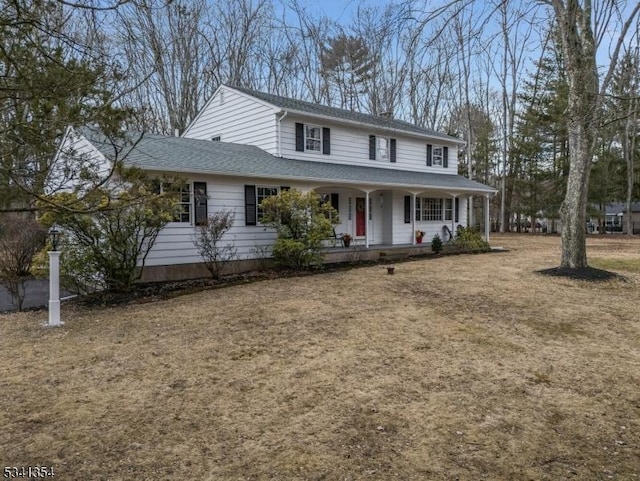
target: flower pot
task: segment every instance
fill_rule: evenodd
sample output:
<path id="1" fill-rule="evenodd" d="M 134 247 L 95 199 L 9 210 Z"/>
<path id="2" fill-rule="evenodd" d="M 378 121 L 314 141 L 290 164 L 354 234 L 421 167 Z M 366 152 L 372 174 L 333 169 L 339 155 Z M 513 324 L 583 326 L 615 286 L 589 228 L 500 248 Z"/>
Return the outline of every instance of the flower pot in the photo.
<path id="1" fill-rule="evenodd" d="M 344 247 L 348 248 L 349 246 L 350 248 L 351 238 L 344 238 L 342 239 Z"/>
<path id="2" fill-rule="evenodd" d="M 388 266 L 387 268 L 387 272 L 389 275 L 393 275 L 394 273 L 395 267 L 393 266 Z"/>
<path id="3" fill-rule="evenodd" d="M 416 238 L 417 245 L 418 244 L 422 244 L 423 241 L 423 237 L 418 237 L 420 238 Z"/>

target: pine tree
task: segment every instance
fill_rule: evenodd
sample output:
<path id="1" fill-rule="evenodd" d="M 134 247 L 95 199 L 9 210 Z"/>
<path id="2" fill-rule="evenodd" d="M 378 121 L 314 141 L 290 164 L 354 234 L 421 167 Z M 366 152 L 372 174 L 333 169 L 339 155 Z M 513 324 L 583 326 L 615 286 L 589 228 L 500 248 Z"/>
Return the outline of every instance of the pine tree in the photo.
<path id="1" fill-rule="evenodd" d="M 82 125 L 89 123 L 98 125 L 108 134 L 116 133 L 129 112 L 116 106 L 110 88 L 110 82 L 117 79 L 108 68 L 106 59 L 90 55 L 82 45 L 67 32 L 61 4 L 53 1 L 3 0 L 0 17 L 0 82 L 0 210 L 34 210 L 35 200 L 45 192 L 57 188 L 51 182 L 54 156 L 59 141 L 69 124 Z M 77 166 L 59 166 L 58 174 L 72 170 L 79 172 L 83 167 Z"/>

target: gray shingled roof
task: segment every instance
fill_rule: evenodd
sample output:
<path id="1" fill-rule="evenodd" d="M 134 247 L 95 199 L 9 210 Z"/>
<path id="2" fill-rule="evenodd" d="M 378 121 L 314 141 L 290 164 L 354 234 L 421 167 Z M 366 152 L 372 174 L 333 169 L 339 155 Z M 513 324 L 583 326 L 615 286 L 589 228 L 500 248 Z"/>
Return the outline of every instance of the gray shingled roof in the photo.
<path id="1" fill-rule="evenodd" d="M 129 147 L 121 150 L 120 159 L 124 158 L 125 165 L 133 166 L 148 170 L 197 174 L 209 174 L 270 179 L 316 181 L 339 184 L 399 187 L 410 189 L 437 189 L 464 192 L 496 192 L 493 188 L 457 175 L 407 171 L 374 167 L 338 164 L 276 157 L 254 146 L 157 135 L 128 133 Z M 114 145 L 96 130 L 85 127 L 78 131 L 108 158 L 114 158 Z"/>
<path id="2" fill-rule="evenodd" d="M 342 120 L 356 122 L 375 127 L 385 129 L 390 129 L 396 131 L 402 131 L 423 136 L 435 137 L 452 141 L 461 144 L 461 140 L 443 133 L 428 129 L 423 128 L 407 122 L 382 116 L 378 116 L 356 112 L 305 101 L 288 98 L 240 87 L 226 85 L 228 87 L 252 96 L 284 110 L 294 111 L 315 116 L 332 117 L 338 120 Z"/>
<path id="3" fill-rule="evenodd" d="M 626 213 L 627 211 L 627 207 L 626 203 L 618 202 L 620 203 L 612 203 L 606 204 L 605 209 L 606 214 L 612 215 Z M 640 212 L 640 202 L 632 202 L 631 209 L 632 213 L 635 212 Z"/>

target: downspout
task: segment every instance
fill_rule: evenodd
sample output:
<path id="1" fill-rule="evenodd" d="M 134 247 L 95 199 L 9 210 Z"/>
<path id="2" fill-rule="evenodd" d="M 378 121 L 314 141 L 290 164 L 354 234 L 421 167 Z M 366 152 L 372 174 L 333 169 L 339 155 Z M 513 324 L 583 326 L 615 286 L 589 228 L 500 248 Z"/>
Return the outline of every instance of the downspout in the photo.
<path id="1" fill-rule="evenodd" d="M 285 111 L 282 115 L 278 120 L 278 156 L 282 158 L 281 138 L 281 121 L 287 116 L 288 112 L 289 111 Z"/>

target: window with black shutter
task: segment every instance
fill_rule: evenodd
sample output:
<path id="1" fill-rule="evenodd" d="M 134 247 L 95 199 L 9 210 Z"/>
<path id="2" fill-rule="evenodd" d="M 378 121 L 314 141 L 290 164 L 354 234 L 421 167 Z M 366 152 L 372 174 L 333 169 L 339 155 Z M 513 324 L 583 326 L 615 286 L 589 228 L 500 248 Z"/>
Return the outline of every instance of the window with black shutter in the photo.
<path id="1" fill-rule="evenodd" d="M 330 142 L 330 129 L 326 127 L 323 127 L 322 132 L 322 151 L 324 155 L 330 155 L 331 151 Z"/>
<path id="2" fill-rule="evenodd" d="M 194 213 L 194 219 L 195 225 L 206 225 L 208 218 L 208 205 L 207 186 L 206 182 L 194 182 L 194 202 L 195 206 Z"/>
<path id="3" fill-rule="evenodd" d="M 395 163 L 396 161 L 396 139 L 392 138 L 391 140 L 390 138 L 390 161 L 391 163 Z"/>
<path id="4" fill-rule="evenodd" d="M 374 135 L 370 135 L 369 138 L 369 159 L 371 160 L 375 160 L 376 158 L 376 138 Z"/>
<path id="5" fill-rule="evenodd" d="M 448 147 L 444 146 L 443 149 L 443 168 L 448 168 Z"/>
<path id="6" fill-rule="evenodd" d="M 404 196 L 404 223 L 411 223 L 411 197 L 409 196 Z"/>
<path id="7" fill-rule="evenodd" d="M 431 144 L 427 144 L 426 147 L 426 165 L 428 166 L 432 166 L 432 146 Z"/>
<path id="8" fill-rule="evenodd" d="M 458 223 L 459 221 L 459 199 L 457 196 L 455 199 L 455 206 L 454 210 L 455 222 Z"/>
<path id="9" fill-rule="evenodd" d="M 331 206 L 336 210 L 334 211 L 339 212 L 339 194 L 337 193 L 332 193 L 331 196 Z"/>
<path id="10" fill-rule="evenodd" d="M 256 187 L 255 185 L 245 185 L 245 225 L 257 225 L 257 220 Z"/>
<path id="11" fill-rule="evenodd" d="M 300 123 L 296 123 L 295 125 L 296 139 L 296 151 L 299 151 L 304 152 L 305 148 L 304 125 L 305 124 Z"/>

